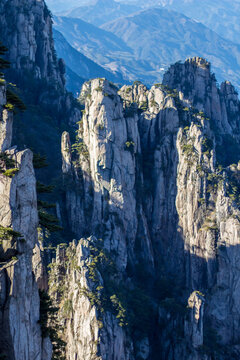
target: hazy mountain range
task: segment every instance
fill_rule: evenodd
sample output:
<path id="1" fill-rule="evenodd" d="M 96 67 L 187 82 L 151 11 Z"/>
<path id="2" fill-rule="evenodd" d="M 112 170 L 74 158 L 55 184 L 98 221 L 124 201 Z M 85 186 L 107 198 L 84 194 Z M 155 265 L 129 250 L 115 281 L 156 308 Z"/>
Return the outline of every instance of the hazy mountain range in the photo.
<path id="1" fill-rule="evenodd" d="M 111 21 L 123 16 L 127 16 L 130 14 L 140 10 L 141 6 L 124 4 L 111 0 L 98 0 L 93 3 L 89 5 L 83 6 L 78 7 L 64 12 L 63 15 L 75 18 L 79 18 L 86 21 L 98 26 L 103 24 L 109 21 Z"/>
<path id="2" fill-rule="evenodd" d="M 161 80 L 161 74 L 154 69 L 148 61 L 142 60 L 136 60 L 133 50 L 123 41 L 112 33 L 96 27 L 94 25 L 87 23 L 80 19 L 76 19 L 65 17 L 54 17 L 55 22 L 54 26 L 56 30 L 60 31 L 71 45 L 73 47 L 93 61 L 97 63 L 109 71 L 121 73 L 126 81 L 139 79 L 149 84 L 157 80 Z M 69 55 L 62 52 L 57 54 L 63 57 L 70 68 L 74 67 L 69 60 Z M 61 47 L 60 39 L 56 37 L 55 41 L 57 50 Z"/>
<path id="3" fill-rule="evenodd" d="M 240 44 L 236 44 L 240 41 L 240 24 L 238 20 L 240 12 L 240 0 L 234 0 L 229 7 L 229 1 L 223 0 L 216 1 L 202 0 L 200 4 L 195 0 L 171 0 L 127 1 L 102 0 L 84 1 L 70 0 L 63 10 L 61 3 L 54 0 L 48 0 L 48 3 L 55 12 L 63 15 L 54 17 L 54 26 L 64 37 L 55 32 L 55 40 L 58 56 L 64 57 L 67 67 L 67 86 L 72 90 L 78 88 L 79 80 L 74 84 L 74 72 L 79 78 L 104 77 L 116 82 L 140 80 L 148 85 L 161 81 L 163 73 L 171 63 L 194 56 L 206 57 L 213 65 L 213 70 L 220 81 L 228 79 L 238 87 L 240 82 Z M 235 43 L 229 40 L 234 39 Z"/>
<path id="4" fill-rule="evenodd" d="M 150 8 L 115 20 L 105 24 L 100 28 L 76 18 L 64 17 L 54 17 L 55 28 L 62 33 L 71 46 L 107 70 L 121 73 L 125 80 L 134 80 L 138 79 L 148 84 L 161 80 L 162 73 L 172 63 L 193 56 L 203 56 L 213 63 L 213 69 L 220 81 L 227 79 L 237 85 L 240 81 L 240 46 L 220 37 L 219 35 L 202 24 L 174 11 L 162 8 Z M 68 58 L 68 55 L 61 52 L 62 58 Z M 67 65 L 73 70 L 68 59 Z M 56 43 L 57 49 L 61 46 Z"/>
<path id="5" fill-rule="evenodd" d="M 101 0 L 71 0 L 66 3 L 64 0 L 48 0 L 47 3 L 54 12 L 61 12 L 63 16 L 77 17 L 97 25 L 102 24 L 122 16 L 129 15 L 140 8 L 155 7 L 165 7 L 179 12 L 191 18 L 201 22 L 222 36 L 236 43 L 240 43 L 240 0 L 234 0 L 230 2 L 229 0 L 203 0 L 199 1 L 195 0 L 132 0 L 125 1 Z"/>
<path id="6" fill-rule="evenodd" d="M 86 4 L 90 3 L 89 2 L 88 0 L 70 0 L 66 2 L 65 0 L 47 0 L 46 2 L 51 11 L 55 12 L 67 10 L 71 9 L 71 8 Z"/>
<path id="7" fill-rule="evenodd" d="M 112 81 L 118 83 L 122 83 L 123 81 L 121 74 L 117 73 L 115 74 L 108 71 L 82 54 L 74 48 L 69 44 L 61 33 L 54 29 L 53 33 L 55 42 L 55 46 L 58 56 L 64 59 L 67 66 L 66 68 L 67 80 L 67 86 L 69 90 L 75 93 L 78 92 L 83 82 L 91 78 L 101 77 L 105 77 Z"/>
<path id="8" fill-rule="evenodd" d="M 203 0 L 199 1 L 195 0 L 164 0 L 146 1 L 138 0 L 136 3 L 140 6 L 156 5 L 165 6 L 171 9 L 179 12 L 184 14 L 189 17 L 199 21 L 213 30 L 223 37 L 240 44 L 240 0 Z"/>

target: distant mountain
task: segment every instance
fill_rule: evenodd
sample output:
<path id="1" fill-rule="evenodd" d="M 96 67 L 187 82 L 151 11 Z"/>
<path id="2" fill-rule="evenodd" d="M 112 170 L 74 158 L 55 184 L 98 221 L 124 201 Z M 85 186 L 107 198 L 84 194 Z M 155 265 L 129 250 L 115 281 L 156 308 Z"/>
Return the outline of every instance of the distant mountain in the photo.
<path id="1" fill-rule="evenodd" d="M 45 2 L 51 11 L 56 12 L 65 11 L 78 6 L 81 5 L 85 5 L 90 2 L 88 1 L 90 0 L 67 0 L 69 1 L 63 0 L 46 0 Z"/>
<path id="2" fill-rule="evenodd" d="M 86 56 L 92 59 L 96 59 L 97 62 L 103 64 L 108 61 L 109 58 L 111 58 L 111 54 L 122 53 L 130 54 L 133 51 L 120 39 L 112 33 L 99 28 L 80 19 L 65 17 L 54 16 L 54 28 L 63 34 L 66 40 L 76 49 L 81 52 Z"/>
<path id="3" fill-rule="evenodd" d="M 110 21 L 114 20 L 120 17 L 125 16 L 140 10 L 140 7 L 134 5 L 122 4 L 113 0 L 97 0 L 91 3 L 86 6 L 82 5 L 64 13 L 63 15 L 75 18 L 79 18 L 83 20 L 98 26 Z"/>
<path id="4" fill-rule="evenodd" d="M 199 21 L 213 30 L 223 37 L 224 37 L 236 43 L 240 43 L 240 0 L 177 0 L 140 0 L 134 1 L 128 0 L 128 3 L 143 7 L 151 7 L 162 6 L 182 13 L 189 17 Z"/>
<path id="5" fill-rule="evenodd" d="M 66 67 L 66 86 L 67 90 L 71 92 L 76 96 L 79 94 L 83 84 L 83 83 L 88 80 L 80 77 L 67 66 Z"/>
<path id="6" fill-rule="evenodd" d="M 121 73 L 125 80 L 125 81 L 138 79 L 147 83 L 150 84 L 157 79 L 160 80 L 161 74 L 156 72 L 156 70 L 152 68 L 148 61 L 136 61 L 133 51 L 126 43 L 112 33 L 99 28 L 80 19 L 77 19 L 65 17 L 54 17 L 54 28 L 63 34 L 68 43 L 77 50 L 110 72 Z M 56 44 L 58 55 L 64 57 L 67 64 L 71 63 L 67 60 L 69 52 L 65 50 L 61 52 L 61 39 L 57 40 Z M 78 62 L 76 62 L 76 67 L 69 66 L 77 73 Z"/>
<path id="7" fill-rule="evenodd" d="M 101 77 L 105 77 L 108 79 L 117 83 L 123 83 L 123 78 L 121 74 L 108 71 L 91 60 L 82 54 L 71 46 L 60 32 L 56 30 L 53 30 L 55 45 L 58 57 L 63 58 L 67 66 L 66 72 L 67 74 L 67 86 L 68 90 L 74 92 L 79 91 L 82 84 L 86 79 Z M 79 84 L 81 84 L 79 88 L 77 88 Z"/>
<path id="8" fill-rule="evenodd" d="M 141 8 L 156 7 L 165 7 L 174 10 L 202 23 L 223 37 L 236 43 L 240 43 L 240 0 L 200 0 L 127 0 L 118 1 L 108 0 L 70 0 L 67 2 L 64 0 L 47 0 L 47 4 L 54 13 L 60 13 L 65 16 L 76 17 L 92 23 L 98 25 L 111 21 L 123 16 L 129 15 Z"/>
<path id="9" fill-rule="evenodd" d="M 239 87 L 240 79 L 240 46 L 222 38 L 217 34 L 202 24 L 174 11 L 161 8 L 150 8 L 128 16 L 120 18 L 104 25 L 99 28 L 80 19 L 65 17 L 54 17 L 55 29 L 62 33 L 71 46 L 108 71 L 121 73 L 125 81 L 140 80 L 149 85 L 160 81 L 163 73 L 169 65 L 179 60 L 194 56 L 206 57 L 213 65 L 213 70 L 221 81 L 227 79 Z M 77 63 L 74 69 L 69 66 L 72 70 L 82 77 L 86 77 L 76 71 Z M 60 56 L 65 57 L 68 51 L 64 51 Z"/>
<path id="10" fill-rule="evenodd" d="M 213 65 L 213 69 L 220 80 L 229 79 L 238 86 L 240 82 L 240 46 L 222 38 L 217 34 L 202 24 L 174 11 L 161 8 L 150 8 L 135 14 L 121 18 L 102 26 L 103 29 L 113 33 L 128 45 L 132 50 L 137 61 L 141 60 L 148 61 L 152 67 L 157 68 L 160 63 L 163 68 L 179 60 L 194 56 L 206 57 Z"/>

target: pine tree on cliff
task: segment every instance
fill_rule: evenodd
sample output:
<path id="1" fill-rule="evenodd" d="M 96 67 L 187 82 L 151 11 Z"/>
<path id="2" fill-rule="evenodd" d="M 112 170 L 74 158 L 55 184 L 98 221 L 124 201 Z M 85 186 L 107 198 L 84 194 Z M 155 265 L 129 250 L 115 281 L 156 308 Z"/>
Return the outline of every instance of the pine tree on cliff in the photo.
<path id="1" fill-rule="evenodd" d="M 8 50 L 0 41 L 0 69 L 4 69 L 9 68 L 10 64 L 8 61 L 2 58 Z M 2 77 L 3 75 L 4 74 L 0 72 L 0 76 Z"/>

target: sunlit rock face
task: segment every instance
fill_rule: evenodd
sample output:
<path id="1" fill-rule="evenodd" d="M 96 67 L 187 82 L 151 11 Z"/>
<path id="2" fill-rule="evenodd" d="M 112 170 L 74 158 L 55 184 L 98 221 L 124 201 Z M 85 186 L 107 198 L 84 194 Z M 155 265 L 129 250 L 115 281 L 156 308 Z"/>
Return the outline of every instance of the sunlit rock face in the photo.
<path id="1" fill-rule="evenodd" d="M 239 237 L 239 167 L 238 163 L 239 145 L 239 102 L 236 92 L 230 83 L 226 82 L 219 88 L 206 60 L 194 57 L 181 64 L 177 63 L 171 67 L 164 77 L 163 84 L 156 84 L 150 89 L 139 83 L 119 89 L 105 79 L 95 79 L 84 84 L 79 100 L 85 104 L 82 120 L 79 124 L 78 141 L 73 147 L 78 150 L 70 154 L 71 145 L 67 133 L 63 134 L 62 143 L 64 179 L 66 186 L 66 208 L 70 227 L 78 238 L 93 235 L 104 240 L 104 248 L 111 253 L 118 272 L 118 277 L 131 287 L 136 286 L 135 280 L 141 266 L 145 269 L 149 284 L 140 284 L 146 289 L 149 285 L 152 301 L 159 310 L 154 329 L 156 336 L 142 334 L 140 342 L 123 327 L 129 343 L 133 343 L 133 358 L 155 359 L 157 352 L 161 352 L 161 359 L 183 359 L 205 360 L 217 355 L 223 360 L 227 356 L 238 357 L 238 333 L 240 314 L 238 285 Z M 163 295 L 162 275 L 166 277 L 175 291 L 170 295 Z M 154 284 L 160 282 L 161 303 L 154 299 L 157 290 Z M 179 314 L 178 302 L 190 309 Z M 102 332 L 107 331 L 108 325 L 104 323 Z M 104 338 L 99 336 L 100 348 Z M 214 345 L 209 349 L 210 337 Z M 76 346 L 76 337 L 71 346 Z M 106 359 L 100 352 L 100 359 Z M 176 327 L 181 333 L 175 334 Z"/>

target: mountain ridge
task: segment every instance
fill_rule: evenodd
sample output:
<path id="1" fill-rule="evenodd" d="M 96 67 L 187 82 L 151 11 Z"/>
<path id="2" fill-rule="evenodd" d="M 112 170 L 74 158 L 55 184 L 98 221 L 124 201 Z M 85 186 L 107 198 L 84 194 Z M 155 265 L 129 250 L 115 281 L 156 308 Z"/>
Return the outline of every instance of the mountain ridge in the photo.
<path id="1" fill-rule="evenodd" d="M 56 30 L 53 30 L 53 34 L 55 45 L 56 50 L 59 58 L 63 58 L 67 66 L 67 74 L 69 68 L 73 73 L 71 73 L 71 78 L 67 81 L 66 85 L 70 92 L 71 90 L 75 93 L 80 91 L 80 86 L 77 90 L 77 84 L 73 86 L 74 78 L 74 73 L 81 78 L 86 80 L 87 79 L 98 77 L 105 77 L 114 82 L 118 83 L 122 83 L 123 79 L 120 74 L 110 72 L 105 69 L 97 64 L 93 61 L 82 54 L 74 48 L 69 44 L 61 33 Z"/>
<path id="2" fill-rule="evenodd" d="M 139 6 L 129 5 L 125 3 L 122 4 L 113 0 L 98 0 L 91 2 L 86 6 L 83 5 L 79 7 L 75 7 L 71 10 L 63 12 L 63 14 L 57 14 L 60 15 L 70 17 L 79 18 L 83 20 L 93 24 L 93 25 L 97 26 L 101 25 L 106 22 L 124 16 L 128 15 L 130 13 L 140 10 Z"/>
<path id="3" fill-rule="evenodd" d="M 239 45 L 230 42 L 222 38 L 202 24 L 191 19 L 172 10 L 157 8 L 150 8 L 114 21 L 108 24 L 104 24 L 102 28 L 113 33 L 127 43 L 134 53 L 137 58 L 144 59 L 152 62 L 159 58 L 159 63 L 166 64 L 173 63 L 182 58 L 187 58 L 196 55 L 207 58 L 214 64 L 214 70 L 221 81 L 229 78 L 233 82 L 237 85 L 238 79 L 238 71 L 240 64 L 240 49 Z M 141 37 L 141 41 L 136 41 Z"/>

